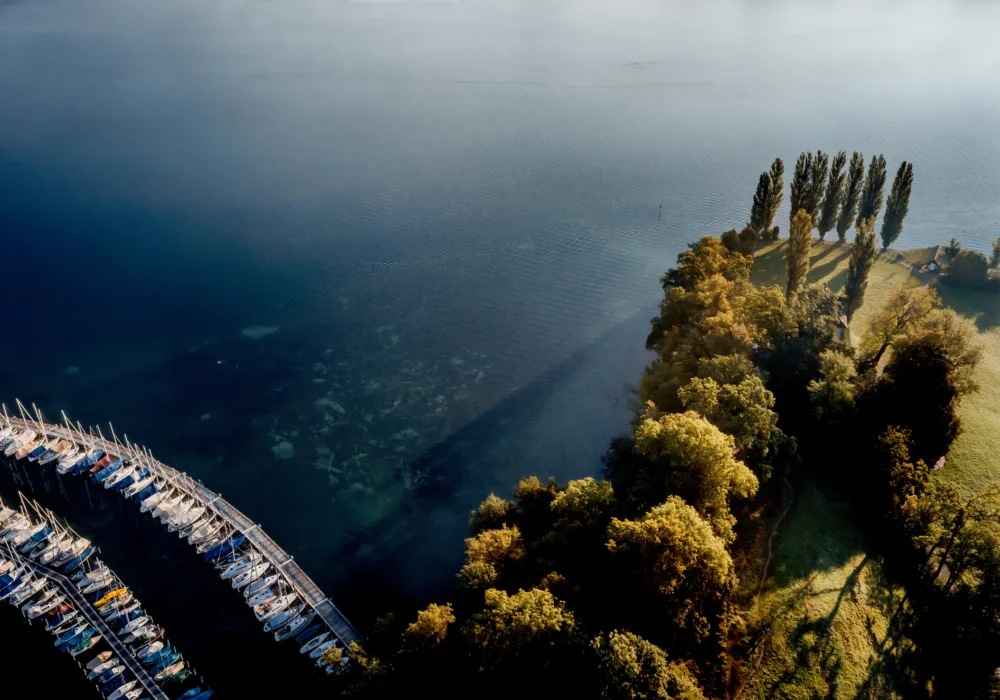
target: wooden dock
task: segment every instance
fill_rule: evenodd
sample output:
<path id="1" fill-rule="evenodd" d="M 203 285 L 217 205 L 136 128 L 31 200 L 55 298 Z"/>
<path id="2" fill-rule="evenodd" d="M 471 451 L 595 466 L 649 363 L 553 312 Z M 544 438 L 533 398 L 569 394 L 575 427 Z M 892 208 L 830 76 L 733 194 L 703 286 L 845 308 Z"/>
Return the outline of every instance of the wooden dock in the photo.
<path id="1" fill-rule="evenodd" d="M 17 557 L 17 562 L 30 568 L 37 574 L 57 584 L 68 598 L 72 600 L 76 609 L 93 625 L 99 629 L 102 637 L 110 645 L 116 656 L 139 682 L 153 700 L 169 700 L 169 696 L 158 686 L 142 664 L 134 657 L 133 653 L 119 638 L 92 606 L 71 580 L 59 572 L 24 557 Z M 0 542 L 0 551 L 7 557 L 13 560 L 16 555 L 7 542 Z"/>
<path id="2" fill-rule="evenodd" d="M 21 418 L 5 418 L 15 427 L 32 429 L 51 438 L 63 438 L 81 446 L 96 445 L 117 458 L 132 459 L 148 467 L 153 474 L 186 493 L 208 509 L 214 511 L 236 531 L 244 534 L 247 542 L 257 550 L 285 580 L 301 601 L 313 609 L 346 650 L 354 642 L 361 642 L 362 638 L 349 621 L 285 550 L 264 532 L 260 526 L 221 497 L 187 474 L 160 462 L 132 445 L 122 446 L 116 441 L 111 441 L 65 426 Z M 52 467 L 46 464 L 42 469 Z"/>

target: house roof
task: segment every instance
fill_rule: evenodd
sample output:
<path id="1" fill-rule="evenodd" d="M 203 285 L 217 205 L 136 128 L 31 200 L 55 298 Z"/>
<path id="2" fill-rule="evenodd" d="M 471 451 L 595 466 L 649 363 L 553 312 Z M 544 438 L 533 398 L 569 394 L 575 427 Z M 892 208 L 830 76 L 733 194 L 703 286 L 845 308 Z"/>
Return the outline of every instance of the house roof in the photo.
<path id="1" fill-rule="evenodd" d="M 943 266 L 947 261 L 947 256 L 945 246 L 941 245 L 938 245 L 927 248 L 925 251 L 918 266 L 926 266 L 935 261 L 939 266 Z"/>

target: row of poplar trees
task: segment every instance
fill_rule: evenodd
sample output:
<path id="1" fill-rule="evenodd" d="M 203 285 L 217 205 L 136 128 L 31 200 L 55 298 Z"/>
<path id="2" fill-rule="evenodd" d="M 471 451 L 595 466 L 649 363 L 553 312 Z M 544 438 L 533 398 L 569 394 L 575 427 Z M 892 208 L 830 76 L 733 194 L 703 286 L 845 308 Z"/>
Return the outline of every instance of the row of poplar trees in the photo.
<path id="1" fill-rule="evenodd" d="M 843 299 L 843 310 L 849 320 L 860 306 L 866 289 L 868 275 L 876 257 L 875 222 L 883 205 L 885 183 L 887 178 L 886 161 L 882 154 L 872 157 L 866 175 L 863 154 L 854 152 L 848 164 L 846 151 L 839 151 L 831 161 L 828 154 L 818 151 L 801 153 L 796 163 L 790 188 L 790 220 L 789 243 L 786 253 L 787 275 L 786 295 L 792 300 L 804 284 L 808 273 L 812 231 L 817 228 L 821 240 L 835 227 L 841 244 L 846 241 L 847 232 L 853 223 L 856 231 Z M 764 240 L 778 240 L 779 228 L 773 224 L 783 197 L 784 163 L 777 157 L 769 170 L 761 174 L 751 207 L 749 224 L 739 236 L 744 244 Z M 888 198 L 880 234 L 883 250 L 888 249 L 899 237 L 908 208 L 913 179 L 913 164 L 903 161 L 898 169 Z"/>

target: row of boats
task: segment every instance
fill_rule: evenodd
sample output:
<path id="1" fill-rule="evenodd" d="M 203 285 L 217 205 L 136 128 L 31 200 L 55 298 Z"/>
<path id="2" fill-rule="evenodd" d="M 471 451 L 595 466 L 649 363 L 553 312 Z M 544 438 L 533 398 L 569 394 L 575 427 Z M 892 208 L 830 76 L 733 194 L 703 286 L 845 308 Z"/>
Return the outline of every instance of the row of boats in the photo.
<path id="1" fill-rule="evenodd" d="M 60 556 L 53 552 L 78 550 L 80 539 L 67 543 L 75 534 L 66 527 L 59 527 L 56 520 L 42 522 L 48 526 L 40 531 L 26 513 L 9 508 L 0 503 L 0 540 L 5 557 L 0 558 L 0 599 L 18 606 L 29 620 L 42 620 L 59 650 L 74 657 L 95 649 L 107 634 L 113 635 L 128 652 L 142 662 L 149 677 L 161 687 L 184 681 L 192 674 L 179 654 L 162 641 L 164 630 L 155 624 L 129 590 L 106 565 L 100 562 L 89 571 L 80 569 L 67 578 L 56 574 Z M 99 652 L 86 666 L 89 678 L 95 680 L 107 700 L 136 700 L 142 697 L 144 688 L 113 650 Z M 197 689 L 198 693 L 187 697 L 209 700 L 213 693 Z M 80 604 L 92 606 L 93 611 L 83 611 Z M 48 530 L 48 534 L 40 538 L 33 534 Z"/>
<path id="2" fill-rule="evenodd" d="M 222 579 L 241 592 L 266 632 L 272 633 L 277 641 L 295 640 L 306 654 L 328 673 L 336 672 L 348 659 L 336 653 L 338 639 L 322 622 L 315 623 L 316 613 L 306 601 L 301 600 L 282 572 L 276 570 L 231 522 L 214 507 L 214 501 L 193 494 L 176 483 L 176 476 L 166 472 L 144 450 L 120 447 L 116 438 L 112 449 L 106 440 L 71 431 L 79 439 L 73 440 L 44 435 L 44 424 L 39 423 L 37 432 L 26 420 L 20 426 L 8 420 L 0 428 L 0 450 L 11 457 L 42 465 L 54 463 L 57 473 L 64 475 L 88 475 L 94 486 L 119 493 L 139 506 L 140 511 L 160 520 L 168 530 L 187 540 L 206 561 L 216 566 Z M 339 664 L 332 663 L 339 655 L 342 660 Z"/>

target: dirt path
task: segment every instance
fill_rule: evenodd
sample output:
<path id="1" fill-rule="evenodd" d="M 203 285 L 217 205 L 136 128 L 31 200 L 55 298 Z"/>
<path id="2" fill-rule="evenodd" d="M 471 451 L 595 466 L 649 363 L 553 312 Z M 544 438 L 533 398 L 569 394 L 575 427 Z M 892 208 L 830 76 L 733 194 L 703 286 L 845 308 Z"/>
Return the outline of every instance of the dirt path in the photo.
<path id="1" fill-rule="evenodd" d="M 784 491 L 783 498 L 786 502 L 785 507 L 777 519 L 772 530 L 768 543 L 768 551 L 757 596 L 758 600 L 762 592 L 763 586 L 766 580 L 770 563 L 772 559 L 773 551 L 773 543 L 779 529 L 781 522 L 790 509 L 794 499 L 794 493 L 792 486 L 787 477 L 783 477 L 783 481 L 786 488 Z"/>

